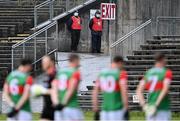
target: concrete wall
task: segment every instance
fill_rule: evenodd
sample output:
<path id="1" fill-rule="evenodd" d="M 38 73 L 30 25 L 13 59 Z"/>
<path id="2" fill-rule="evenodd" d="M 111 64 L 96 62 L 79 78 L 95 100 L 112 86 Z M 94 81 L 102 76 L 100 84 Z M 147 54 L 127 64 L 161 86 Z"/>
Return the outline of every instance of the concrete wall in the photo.
<path id="1" fill-rule="evenodd" d="M 80 16 L 82 19 L 82 28 L 80 41 L 79 45 L 78 50 L 82 52 L 90 52 L 91 48 L 91 32 L 89 28 L 90 14 L 90 10 L 89 10 L 84 13 L 85 14 L 80 14 Z M 59 50 L 62 51 L 70 51 L 71 39 L 71 35 L 69 31 L 68 32 L 67 27 L 65 23 L 60 23 L 59 26 Z M 106 21 L 104 21 L 104 27 L 102 39 L 102 51 L 107 53 L 108 51 L 108 22 Z"/>
<path id="2" fill-rule="evenodd" d="M 178 0 L 117 0 L 117 19 L 114 21 L 109 21 L 111 22 L 104 21 L 104 28 L 102 40 L 102 50 L 106 53 L 110 52 L 109 51 L 109 44 L 111 44 L 127 33 L 131 31 L 131 30 L 149 19 L 152 19 L 152 29 L 151 27 L 147 28 L 142 31 L 138 33 L 129 40 L 130 44 L 126 43 L 127 44 L 120 46 L 126 49 L 123 50 L 127 52 L 132 48 L 132 50 L 134 45 L 137 50 L 139 46 L 139 45 L 145 42 L 144 40 L 149 39 L 153 36 L 152 35 L 156 34 L 156 26 L 155 21 L 156 23 L 156 17 L 161 16 L 180 16 L 180 1 Z M 83 23 L 83 29 L 81 34 L 81 38 L 79 46 L 79 50 L 84 52 L 88 52 L 90 51 L 91 41 L 90 31 L 88 27 L 89 17 L 90 10 L 89 12 L 89 10 L 79 15 L 82 17 Z M 60 51 L 69 51 L 70 49 L 70 34 L 67 30 L 64 23 L 60 24 L 59 31 L 59 47 Z M 161 27 L 160 25 L 161 31 L 160 33 L 166 33 L 170 31 L 171 33 L 172 29 L 169 26 L 171 25 L 162 22 Z M 179 29 L 180 30 L 178 26 L 176 26 L 176 34 L 179 33 Z M 131 45 L 129 44 L 133 45 L 127 48 L 126 45 Z M 118 48 L 117 50 L 116 48 L 115 52 L 119 52 Z M 136 41 L 136 45 L 132 42 Z M 97 8 L 100 6 L 94 6 Z M 129 54 L 133 54 L 131 53 L 126 53 Z M 121 47 L 116 47 L 119 48 Z"/>
<path id="3" fill-rule="evenodd" d="M 139 49 L 139 45 L 145 42 L 144 40 L 149 39 L 154 35 L 156 34 L 156 18 L 159 16 L 180 16 L 179 13 L 180 9 L 180 1 L 178 0 L 118 0 L 117 2 L 118 10 L 117 14 L 117 18 L 115 22 L 112 22 L 112 27 L 110 27 L 112 36 L 110 36 L 111 43 L 115 42 L 116 40 L 124 35 L 136 27 L 149 19 L 152 19 L 152 23 L 149 28 L 145 28 L 143 31 L 141 31 L 127 41 L 125 45 L 122 44 L 122 46 L 116 46 L 118 47 L 113 50 L 113 53 L 119 53 L 119 51 L 117 48 L 123 48 L 127 55 L 128 54 L 133 54 L 128 52 L 128 51 L 132 51 L 133 47 L 128 47 L 130 48 L 126 47 L 130 45 L 134 46 L 138 46 L 134 48 Z M 173 22 L 172 21 L 166 22 L 168 21 L 163 22 L 165 23 L 161 22 L 160 29 L 160 34 L 164 34 L 172 31 L 172 29 L 169 24 Z M 175 29 L 176 33 L 176 34 L 180 34 L 178 25 Z M 178 24 L 177 20 L 175 24 Z M 136 43 L 133 42 L 137 41 L 136 42 Z"/>

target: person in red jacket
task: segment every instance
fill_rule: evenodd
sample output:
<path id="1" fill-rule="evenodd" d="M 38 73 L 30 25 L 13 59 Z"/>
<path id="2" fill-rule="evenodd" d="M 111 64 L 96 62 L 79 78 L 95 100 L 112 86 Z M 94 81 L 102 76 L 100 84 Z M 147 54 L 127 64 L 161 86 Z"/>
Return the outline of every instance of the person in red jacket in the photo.
<path id="1" fill-rule="evenodd" d="M 77 51 L 80 38 L 80 33 L 82 28 L 81 25 L 82 22 L 80 16 L 79 18 L 79 14 L 78 11 L 76 11 L 73 16 L 69 19 L 68 24 L 68 28 L 71 32 L 71 51 Z"/>
<path id="2" fill-rule="evenodd" d="M 90 20 L 89 27 L 91 30 L 92 40 L 91 44 L 92 42 L 92 53 L 101 53 L 101 38 L 102 34 L 103 24 L 101 17 L 101 15 L 100 11 L 96 11 L 95 16 L 96 17 L 94 17 Z"/>

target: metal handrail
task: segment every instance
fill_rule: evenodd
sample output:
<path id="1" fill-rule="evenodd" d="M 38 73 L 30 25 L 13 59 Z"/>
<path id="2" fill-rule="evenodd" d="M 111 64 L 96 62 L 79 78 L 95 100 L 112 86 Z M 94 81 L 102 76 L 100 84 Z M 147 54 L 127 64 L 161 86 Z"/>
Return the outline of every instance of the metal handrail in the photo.
<path id="1" fill-rule="evenodd" d="M 54 0 L 46 0 L 46 1 L 42 3 L 35 6 L 34 9 L 34 27 L 38 26 L 37 25 L 37 10 L 40 8 L 45 6 L 49 4 L 49 16 L 50 14 L 49 18 L 51 21 L 54 15 L 52 14 L 54 13 L 53 8 L 53 4 Z"/>
<path id="2" fill-rule="evenodd" d="M 48 0 L 44 1 L 44 2 L 39 4 L 34 7 L 36 8 L 40 8 L 50 3 L 50 2 L 54 2 L 54 0 Z"/>
<path id="3" fill-rule="evenodd" d="M 54 18 L 51 19 L 54 21 L 56 21 L 64 17 L 65 16 L 66 16 L 76 11 L 77 10 L 78 10 L 91 3 L 95 2 L 97 0 L 91 0 L 87 1 L 84 3 L 80 5 L 76 6 L 73 8 L 69 10 L 65 10 L 67 11 L 63 13 L 54 17 Z M 49 24 L 49 23 L 52 21 L 48 20 L 46 21 L 41 24 L 40 24 L 37 26 L 31 29 L 32 30 L 37 30 L 42 28 Z"/>
<path id="4" fill-rule="evenodd" d="M 145 27 L 151 23 L 151 19 L 147 21 L 136 28 L 125 35 L 112 44 L 111 43 L 110 49 L 114 48 L 116 46 L 121 43 L 134 34 Z"/>
<path id="5" fill-rule="evenodd" d="M 57 48 L 53 50 L 50 52 L 46 54 L 49 55 L 50 55 L 58 50 Z M 37 62 L 41 61 L 43 57 L 41 57 L 41 58 L 32 63 L 32 64 L 36 64 Z"/>
<path id="6" fill-rule="evenodd" d="M 17 43 L 12 46 L 13 49 L 21 45 L 35 37 L 45 31 L 50 28 L 56 24 L 57 24 L 57 21 L 55 21 L 51 23 L 47 26 L 36 32 L 28 37 L 23 39 L 23 40 Z"/>
<path id="7" fill-rule="evenodd" d="M 171 21 L 173 25 L 172 26 L 174 29 L 175 27 L 175 21 L 180 21 L 180 17 L 172 16 L 158 16 L 156 19 L 156 34 L 159 35 L 159 25 L 160 21 L 164 21 L 162 20 L 167 21 Z M 174 32 L 173 30 L 175 29 L 169 31 Z"/>

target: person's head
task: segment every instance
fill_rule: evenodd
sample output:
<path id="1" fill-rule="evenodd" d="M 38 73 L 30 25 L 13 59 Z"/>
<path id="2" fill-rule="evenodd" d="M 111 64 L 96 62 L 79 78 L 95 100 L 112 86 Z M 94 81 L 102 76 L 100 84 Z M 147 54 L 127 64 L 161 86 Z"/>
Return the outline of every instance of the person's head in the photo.
<path id="1" fill-rule="evenodd" d="M 73 54 L 69 55 L 69 61 L 70 67 L 75 67 L 75 68 L 79 67 L 80 63 L 80 57 L 76 54 Z"/>
<path id="2" fill-rule="evenodd" d="M 160 67 L 162 67 L 166 65 L 166 58 L 164 54 L 160 53 L 156 53 L 154 58 L 155 60 L 155 66 Z"/>
<path id="3" fill-rule="evenodd" d="M 27 73 L 31 71 L 32 69 L 32 61 L 29 59 L 22 59 L 18 68 L 18 70 L 23 71 L 21 72 Z"/>
<path id="4" fill-rule="evenodd" d="M 77 10 L 75 13 L 74 11 L 74 16 L 77 16 L 75 17 L 79 16 L 79 14 Z"/>
<path id="5" fill-rule="evenodd" d="M 97 18 L 100 18 L 101 17 L 101 13 L 98 9 L 95 14 L 96 19 Z"/>
<path id="6" fill-rule="evenodd" d="M 41 65 L 42 63 L 42 68 L 44 71 L 48 71 L 49 69 L 54 68 L 54 59 L 51 57 L 47 55 L 43 57 L 42 60 Z"/>
<path id="7" fill-rule="evenodd" d="M 119 68 L 120 70 L 123 66 L 124 61 L 122 56 L 115 56 L 113 59 L 112 63 L 112 67 Z"/>

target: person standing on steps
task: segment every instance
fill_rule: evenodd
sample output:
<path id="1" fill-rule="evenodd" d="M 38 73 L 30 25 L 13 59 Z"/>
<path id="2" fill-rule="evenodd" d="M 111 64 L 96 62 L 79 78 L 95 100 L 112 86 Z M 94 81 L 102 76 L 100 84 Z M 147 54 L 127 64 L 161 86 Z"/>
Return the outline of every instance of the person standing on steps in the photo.
<path id="1" fill-rule="evenodd" d="M 68 26 L 68 28 L 71 32 L 71 51 L 73 52 L 77 51 L 80 38 L 80 35 L 82 27 L 81 25 L 82 23 L 81 17 L 80 19 L 79 14 L 77 10 L 74 14 L 69 20 L 67 24 Z"/>
<path id="2" fill-rule="evenodd" d="M 95 16 L 96 17 L 94 17 L 90 20 L 89 27 L 91 31 L 92 39 L 91 44 L 92 42 L 91 48 L 92 46 L 92 53 L 101 53 L 101 38 L 102 34 L 103 24 L 101 17 L 101 15 L 100 11 L 96 11 Z"/>

